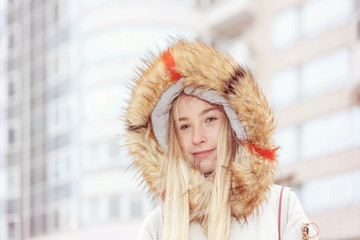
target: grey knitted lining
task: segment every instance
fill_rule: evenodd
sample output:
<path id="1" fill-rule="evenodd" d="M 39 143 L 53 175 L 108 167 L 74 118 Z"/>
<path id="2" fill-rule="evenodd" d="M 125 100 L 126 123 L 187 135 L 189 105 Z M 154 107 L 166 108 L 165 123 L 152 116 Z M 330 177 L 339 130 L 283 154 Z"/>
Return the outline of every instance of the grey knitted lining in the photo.
<path id="1" fill-rule="evenodd" d="M 151 119 L 154 133 L 157 140 L 163 151 L 165 151 L 167 144 L 166 145 L 167 140 L 169 125 L 169 116 L 172 103 L 176 97 L 180 95 L 183 91 L 186 94 L 194 96 L 211 103 L 223 106 L 224 110 L 237 137 L 242 140 L 246 140 L 246 134 L 242 125 L 240 121 L 237 117 L 235 110 L 232 109 L 226 99 L 218 94 L 216 91 L 210 90 L 204 90 L 200 88 L 186 87 L 184 90 L 184 78 L 182 78 L 174 84 L 170 86 L 167 90 L 163 92 L 151 115 Z"/>

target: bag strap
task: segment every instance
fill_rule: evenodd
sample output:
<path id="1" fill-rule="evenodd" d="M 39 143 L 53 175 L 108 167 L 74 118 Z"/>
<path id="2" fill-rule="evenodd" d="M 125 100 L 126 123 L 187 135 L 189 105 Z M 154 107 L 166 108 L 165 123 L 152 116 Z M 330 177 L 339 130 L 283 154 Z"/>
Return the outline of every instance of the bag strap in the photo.
<path id="1" fill-rule="evenodd" d="M 288 217 L 289 199 L 291 189 L 287 187 L 282 186 L 280 192 L 278 210 L 278 234 L 279 240 L 283 239 L 282 238 L 282 235 L 286 227 L 288 221 Z"/>
<path id="2" fill-rule="evenodd" d="M 282 201 L 284 186 L 281 187 L 279 202 L 278 211 L 278 236 L 279 240 L 281 240 L 281 215 Z"/>

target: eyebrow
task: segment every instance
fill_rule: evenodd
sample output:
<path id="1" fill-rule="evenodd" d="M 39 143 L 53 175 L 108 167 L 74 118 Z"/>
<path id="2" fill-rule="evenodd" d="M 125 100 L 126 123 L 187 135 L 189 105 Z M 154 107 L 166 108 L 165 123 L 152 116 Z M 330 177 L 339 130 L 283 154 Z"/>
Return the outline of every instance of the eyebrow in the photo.
<path id="1" fill-rule="evenodd" d="M 202 111 L 201 111 L 199 115 L 203 115 L 209 112 L 214 110 L 218 110 L 218 107 L 212 107 L 205 109 Z M 186 117 L 182 117 L 178 119 L 180 120 L 178 121 L 185 121 L 189 119 Z"/>

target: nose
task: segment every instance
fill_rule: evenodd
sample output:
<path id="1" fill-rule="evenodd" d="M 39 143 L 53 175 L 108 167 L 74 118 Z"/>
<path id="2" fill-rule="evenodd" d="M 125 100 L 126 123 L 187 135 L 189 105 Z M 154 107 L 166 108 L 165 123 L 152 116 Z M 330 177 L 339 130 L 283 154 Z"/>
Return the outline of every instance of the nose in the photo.
<path id="1" fill-rule="evenodd" d="M 194 145 L 198 145 L 206 142 L 207 140 L 206 136 L 206 132 L 205 132 L 204 128 L 200 127 L 194 127 L 193 138 L 193 143 Z"/>

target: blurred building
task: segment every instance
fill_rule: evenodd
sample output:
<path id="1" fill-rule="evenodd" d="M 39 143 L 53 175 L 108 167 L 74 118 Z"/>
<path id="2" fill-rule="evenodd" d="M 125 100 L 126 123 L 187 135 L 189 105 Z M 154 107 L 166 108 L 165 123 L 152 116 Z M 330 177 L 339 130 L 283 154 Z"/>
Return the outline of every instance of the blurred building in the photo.
<path id="1" fill-rule="evenodd" d="M 321 230 L 320 239 L 360 239 L 360 230 L 358 226 L 360 219 L 360 103 L 360 0 L 304 0 L 270 1 L 261 0 L 249 3 L 249 18 L 245 22 L 250 22 L 244 30 L 242 20 L 229 19 L 211 33 L 215 43 L 235 56 L 248 56 L 247 62 L 254 72 L 274 108 L 278 123 L 276 141 L 280 145 L 279 154 L 280 169 L 277 182 L 293 187 L 300 199 L 310 219 L 320 225 Z"/>
<path id="2" fill-rule="evenodd" d="M 360 231 L 356 225 L 360 220 L 360 191 L 356 190 L 360 184 L 360 86 L 360 9 L 359 0 L 281 0 L 275 1 L 225 0 L 147 1 L 85 0 L 70 1 L 2 0 L 0 6 L 0 239 L 134 239 L 142 220 L 154 205 L 143 190 L 137 187 L 136 175 L 132 169 L 127 169 L 130 162 L 122 145 L 120 117 L 129 93 L 126 87 L 145 53 L 165 48 L 170 36 L 198 37 L 226 51 L 253 70 L 274 109 L 278 122 L 276 141 L 281 147 L 279 154 L 280 170 L 277 182 L 294 188 L 311 220 L 318 223 L 321 229 L 321 239 L 360 239 Z"/>
<path id="3" fill-rule="evenodd" d="M 1 40 L 3 47 L 2 71 L 0 75 L 3 88 L 1 94 L 4 98 L 4 103 L 5 116 L 2 120 L 5 135 L 4 148 L 1 154 L 5 157 L 1 169 L 1 179 L 4 186 L 1 190 L 1 201 L 4 211 L 0 214 L 1 224 L 0 239 L 25 239 L 34 236 L 63 229 L 70 225 L 75 226 L 80 224 L 78 207 L 81 200 L 81 182 L 77 181 L 81 178 L 81 164 L 78 160 L 81 156 L 81 122 L 78 112 L 80 91 L 78 79 L 79 62 L 75 52 L 78 43 L 74 29 L 70 24 L 76 20 L 67 10 L 74 8 L 74 4 L 57 1 L 15 1 L 1 1 L 1 16 L 5 18 L 1 30 Z"/>

